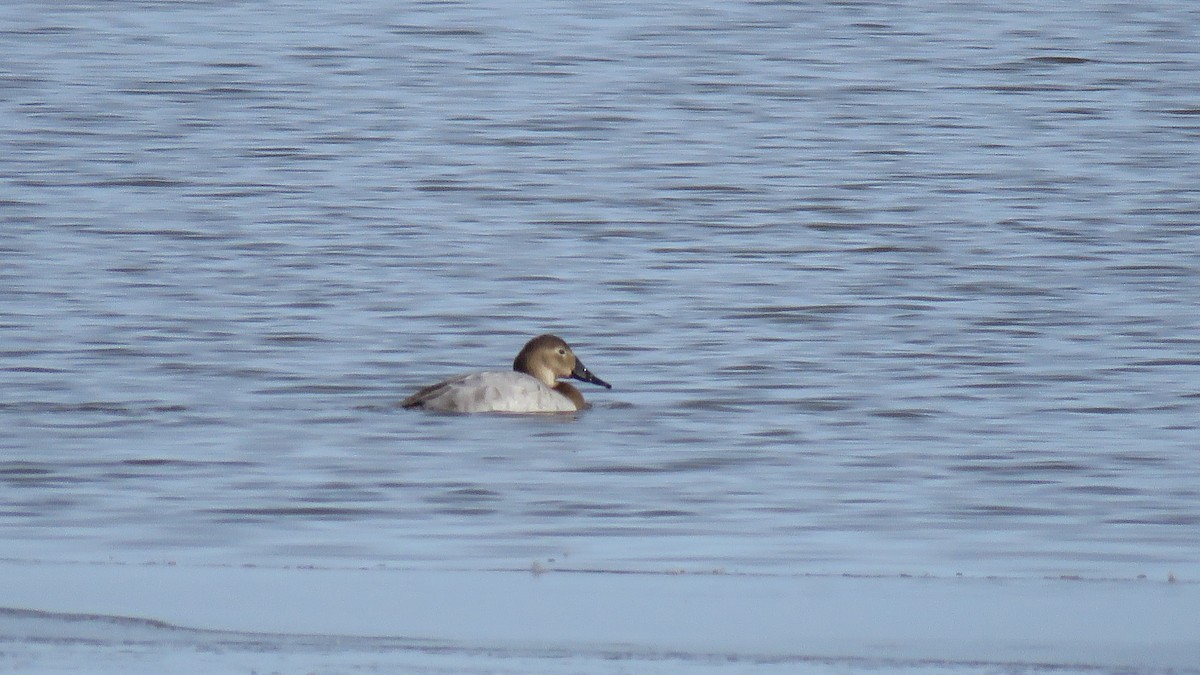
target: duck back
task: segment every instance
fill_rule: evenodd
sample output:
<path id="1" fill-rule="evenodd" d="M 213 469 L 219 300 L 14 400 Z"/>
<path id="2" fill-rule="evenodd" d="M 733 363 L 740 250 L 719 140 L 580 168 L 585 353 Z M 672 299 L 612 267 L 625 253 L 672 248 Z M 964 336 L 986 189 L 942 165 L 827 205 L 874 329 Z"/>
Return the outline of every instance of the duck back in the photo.
<path id="1" fill-rule="evenodd" d="M 488 371 L 462 375 L 423 389 L 404 400 L 401 405 L 406 408 L 417 408 L 434 411 L 470 413 L 475 412 L 510 412 L 517 413 L 574 411 L 578 409 L 575 402 L 529 375 L 513 371 Z"/>

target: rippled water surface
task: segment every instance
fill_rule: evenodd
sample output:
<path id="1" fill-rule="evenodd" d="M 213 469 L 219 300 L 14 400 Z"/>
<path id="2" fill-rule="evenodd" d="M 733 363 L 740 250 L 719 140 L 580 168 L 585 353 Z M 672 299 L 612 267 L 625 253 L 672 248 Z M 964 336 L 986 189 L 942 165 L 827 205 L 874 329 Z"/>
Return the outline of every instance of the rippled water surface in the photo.
<path id="1" fill-rule="evenodd" d="M 487 568 L 539 565 L 606 569 L 1128 575 L 1200 574 L 1200 7 L 1191 2 L 945 3 L 197 2 L 18 2 L 0 8 L 0 521 L 5 558 Z M 559 332 L 614 390 L 585 389 L 595 408 L 568 417 L 438 416 L 399 410 L 397 402 L 417 387 L 468 369 L 505 367 L 528 336 Z"/>

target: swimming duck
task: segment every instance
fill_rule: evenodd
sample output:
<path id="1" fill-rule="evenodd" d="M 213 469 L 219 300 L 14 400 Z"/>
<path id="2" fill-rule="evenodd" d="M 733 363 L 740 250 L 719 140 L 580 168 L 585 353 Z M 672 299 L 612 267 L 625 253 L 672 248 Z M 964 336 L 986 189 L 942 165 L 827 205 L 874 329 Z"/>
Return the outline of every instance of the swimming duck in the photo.
<path id="1" fill-rule="evenodd" d="M 503 412 L 520 413 L 569 412 L 583 409 L 588 406 L 577 388 L 557 378 L 570 378 L 599 385 L 611 389 L 611 385 L 592 374 L 575 355 L 567 343 L 555 335 L 545 334 L 529 340 L 515 358 L 512 371 L 491 371 L 466 374 L 423 388 L 402 401 L 402 407 L 447 412 Z"/>

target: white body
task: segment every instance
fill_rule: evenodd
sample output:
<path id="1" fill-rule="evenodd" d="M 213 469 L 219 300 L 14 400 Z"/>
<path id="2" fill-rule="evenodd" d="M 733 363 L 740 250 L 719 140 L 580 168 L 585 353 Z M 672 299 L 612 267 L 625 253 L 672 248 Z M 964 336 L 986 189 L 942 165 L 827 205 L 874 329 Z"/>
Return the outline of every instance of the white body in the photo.
<path id="1" fill-rule="evenodd" d="M 572 412 L 577 410 L 576 406 L 569 398 L 547 386 L 533 376 L 513 371 L 487 371 L 467 374 L 452 378 L 420 392 L 413 397 L 413 406 L 432 411 L 471 413 L 484 412 L 536 413 L 541 412 Z"/>

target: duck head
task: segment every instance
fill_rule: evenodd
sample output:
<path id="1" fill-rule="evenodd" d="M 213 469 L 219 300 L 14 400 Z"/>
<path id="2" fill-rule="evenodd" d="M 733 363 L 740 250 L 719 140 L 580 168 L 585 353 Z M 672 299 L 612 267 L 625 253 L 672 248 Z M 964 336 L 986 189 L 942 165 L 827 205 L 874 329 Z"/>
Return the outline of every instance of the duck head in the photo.
<path id="1" fill-rule="evenodd" d="M 554 335 L 546 334 L 534 338 L 527 342 L 514 361 L 513 366 L 514 371 L 526 373 L 538 379 L 548 386 L 553 388 L 559 378 L 568 378 L 590 383 L 611 389 L 611 385 L 591 373 L 575 355 L 569 345 L 564 340 Z"/>

